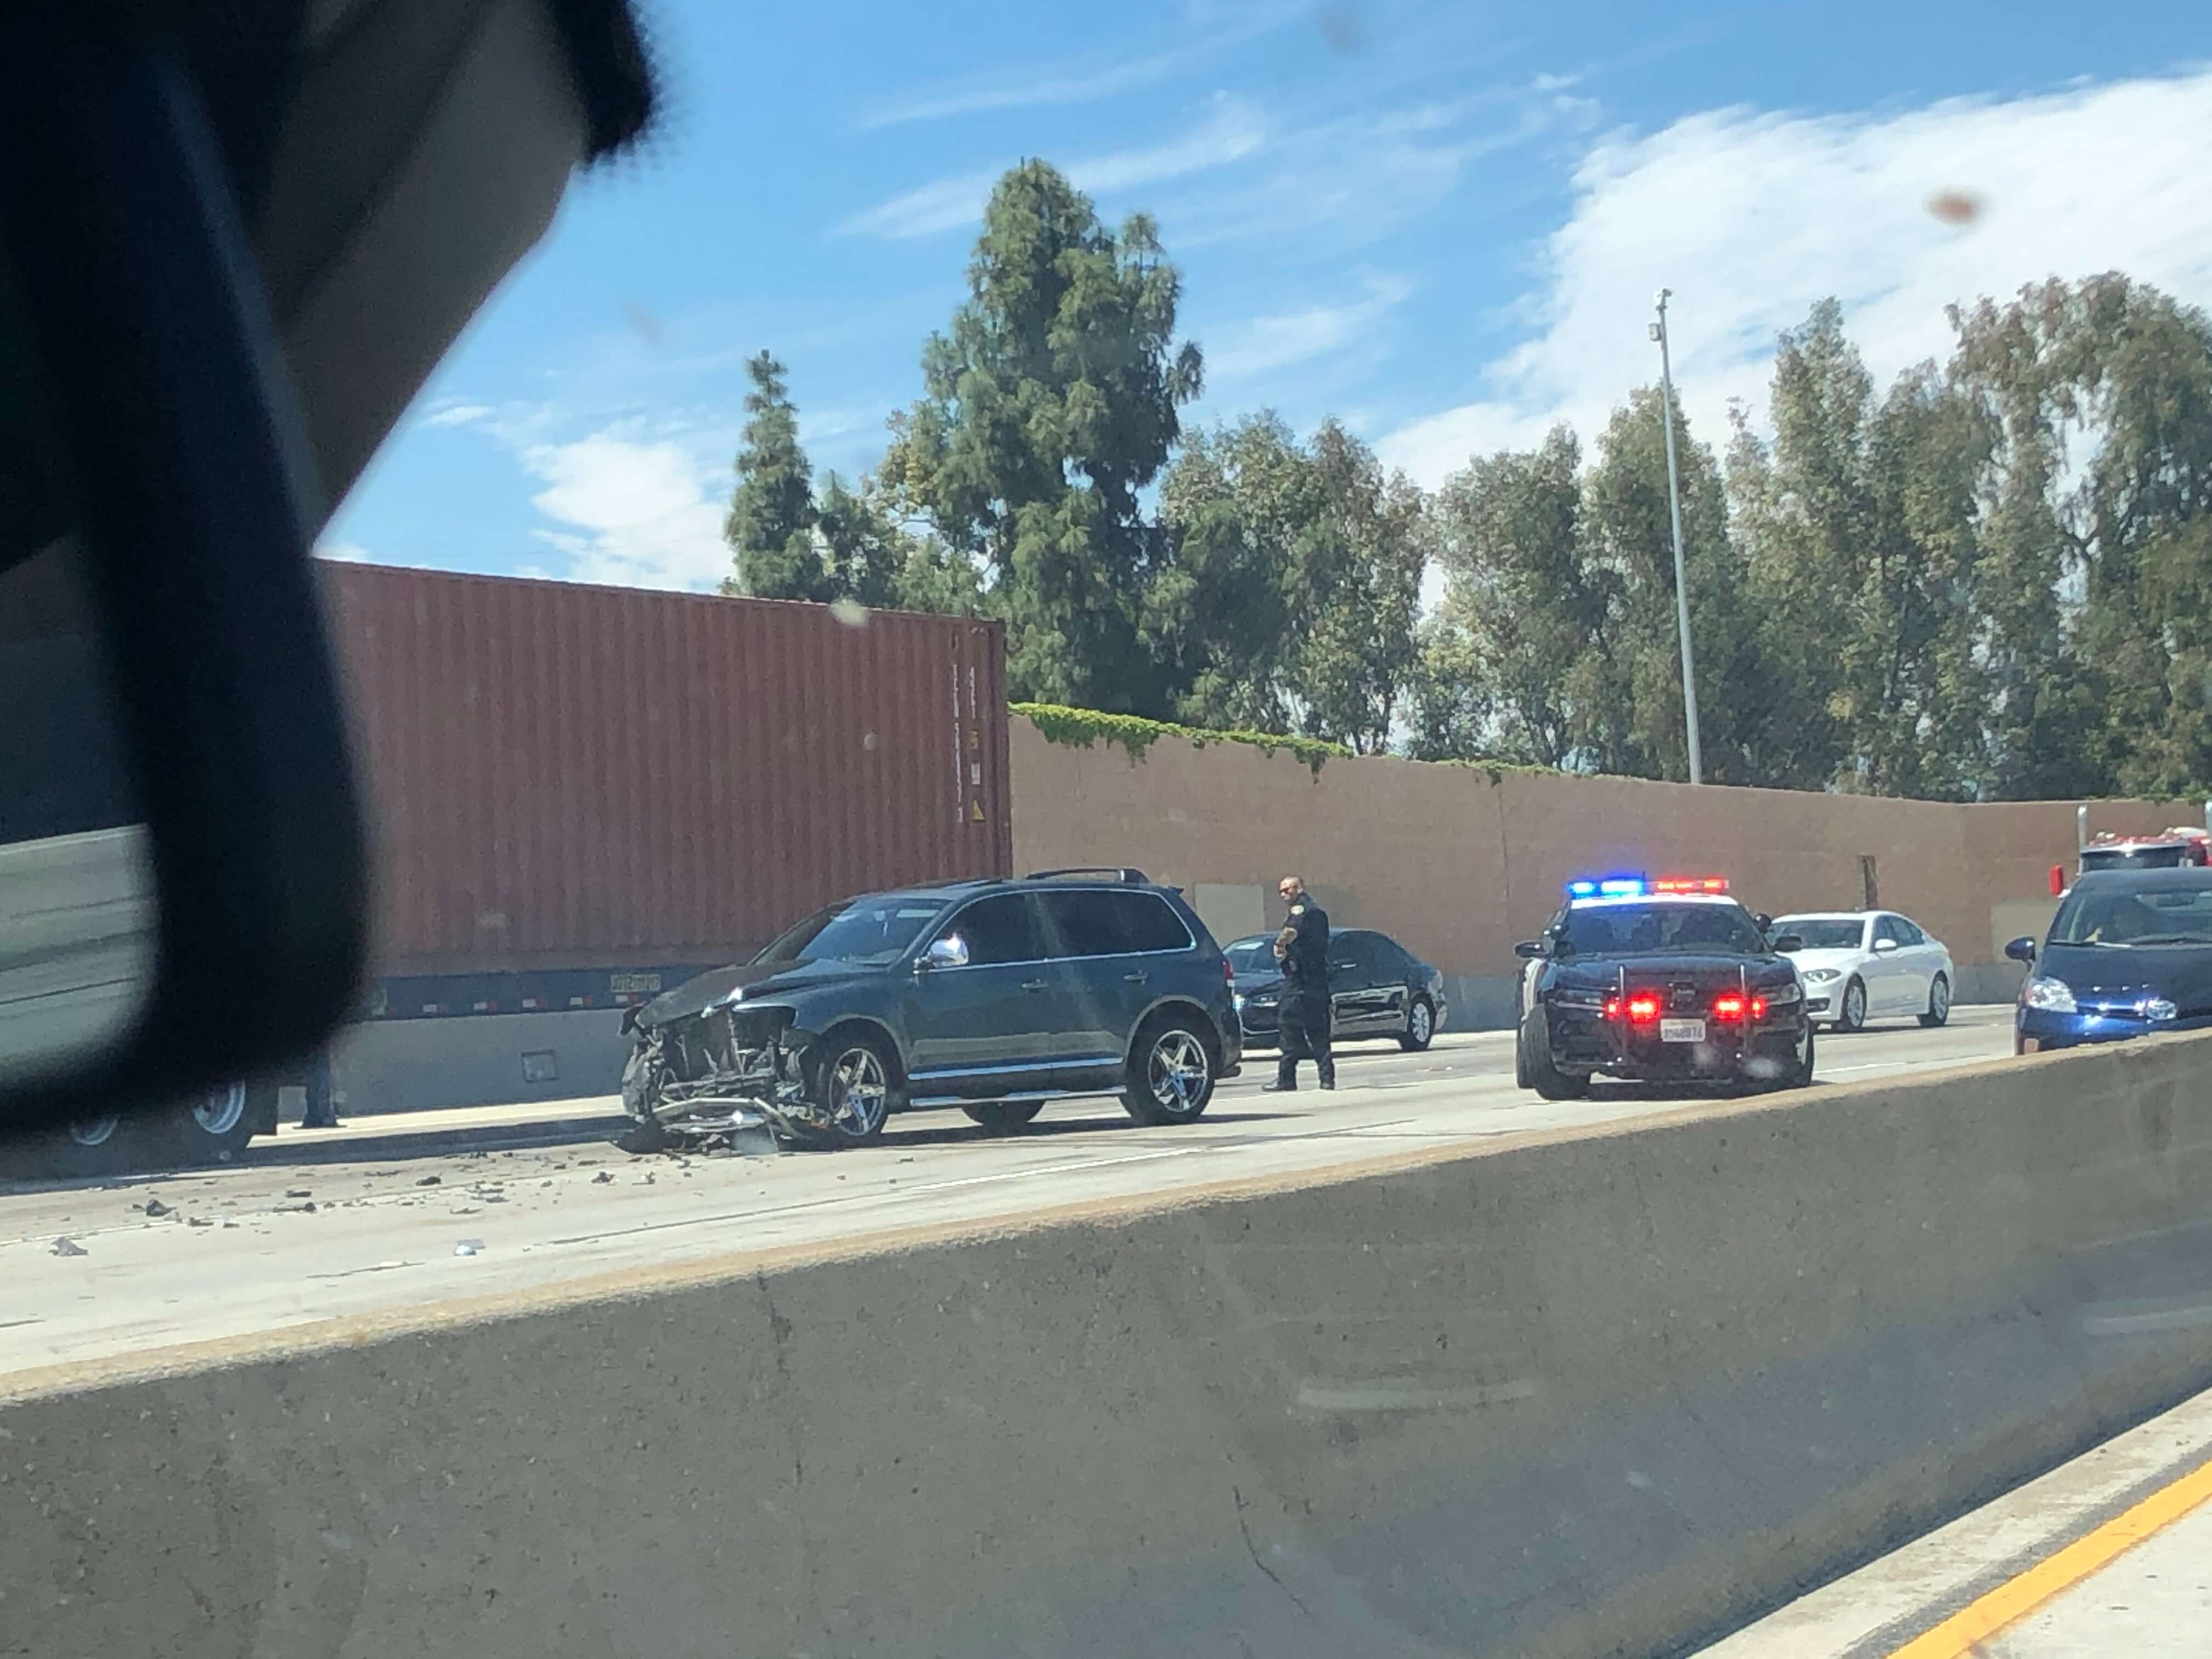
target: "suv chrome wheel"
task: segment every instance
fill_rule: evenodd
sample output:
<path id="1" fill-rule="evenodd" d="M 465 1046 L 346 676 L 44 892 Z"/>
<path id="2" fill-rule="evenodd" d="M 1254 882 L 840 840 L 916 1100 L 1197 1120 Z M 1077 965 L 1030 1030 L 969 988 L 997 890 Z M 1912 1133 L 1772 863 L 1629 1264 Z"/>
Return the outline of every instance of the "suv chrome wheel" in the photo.
<path id="1" fill-rule="evenodd" d="M 828 1073 L 828 1101 L 831 1127 L 842 1140 L 855 1144 L 872 1139 L 883 1128 L 889 1109 L 890 1091 L 888 1070 L 882 1058 L 872 1046 L 864 1043 L 853 1045 L 840 1054 Z"/>
<path id="2" fill-rule="evenodd" d="M 1140 1122 L 1157 1124 L 1189 1121 L 1200 1116 L 1211 1099 L 1215 1083 L 1212 1053 L 1201 1035 L 1183 1021 L 1176 1018 L 1154 1026 L 1139 1044 L 1124 1097 L 1125 1108 Z"/>

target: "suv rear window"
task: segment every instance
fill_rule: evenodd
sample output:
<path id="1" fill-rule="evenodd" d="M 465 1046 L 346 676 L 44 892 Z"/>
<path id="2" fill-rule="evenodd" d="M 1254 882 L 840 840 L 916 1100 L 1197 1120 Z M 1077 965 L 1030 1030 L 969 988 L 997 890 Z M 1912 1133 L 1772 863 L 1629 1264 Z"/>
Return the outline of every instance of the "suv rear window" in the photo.
<path id="1" fill-rule="evenodd" d="M 1049 955 L 1073 957 L 1161 952 L 1188 949 L 1194 942 L 1188 928 L 1166 902 L 1155 894 L 1079 889 L 1048 891 L 1036 896 Z"/>

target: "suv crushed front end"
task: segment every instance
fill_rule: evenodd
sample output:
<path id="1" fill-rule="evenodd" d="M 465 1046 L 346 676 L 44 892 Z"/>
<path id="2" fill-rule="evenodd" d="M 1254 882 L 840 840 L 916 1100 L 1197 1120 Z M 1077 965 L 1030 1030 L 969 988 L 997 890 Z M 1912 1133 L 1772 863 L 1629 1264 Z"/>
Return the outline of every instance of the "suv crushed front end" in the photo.
<path id="1" fill-rule="evenodd" d="M 635 1127 L 631 1139 L 648 1142 L 672 1136 L 701 1142 L 721 1139 L 735 1143 L 765 1133 L 789 1135 L 820 1127 L 807 1097 L 803 1059 L 817 1035 L 797 1029 L 791 1008 L 721 1006 L 659 1023 L 637 1009 L 625 1018 L 623 1029 L 633 1042 L 622 1078 L 622 1101 Z"/>

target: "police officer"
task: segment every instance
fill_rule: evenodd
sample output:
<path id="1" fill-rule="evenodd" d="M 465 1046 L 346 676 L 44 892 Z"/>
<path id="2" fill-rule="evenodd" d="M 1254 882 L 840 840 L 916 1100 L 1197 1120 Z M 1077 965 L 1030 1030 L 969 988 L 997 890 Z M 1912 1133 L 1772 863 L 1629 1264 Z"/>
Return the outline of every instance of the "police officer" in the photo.
<path id="1" fill-rule="evenodd" d="M 1331 1045 L 1332 1005 L 1328 988 L 1329 925 L 1326 913 L 1307 893 L 1302 878 L 1291 874 L 1279 883 L 1279 892 L 1287 906 L 1286 920 L 1274 946 L 1285 978 L 1279 1012 L 1280 1045 L 1277 1080 L 1262 1092 L 1296 1091 L 1297 1060 L 1310 1057 L 1316 1065 L 1320 1087 L 1327 1091 L 1334 1089 L 1335 1072 Z"/>

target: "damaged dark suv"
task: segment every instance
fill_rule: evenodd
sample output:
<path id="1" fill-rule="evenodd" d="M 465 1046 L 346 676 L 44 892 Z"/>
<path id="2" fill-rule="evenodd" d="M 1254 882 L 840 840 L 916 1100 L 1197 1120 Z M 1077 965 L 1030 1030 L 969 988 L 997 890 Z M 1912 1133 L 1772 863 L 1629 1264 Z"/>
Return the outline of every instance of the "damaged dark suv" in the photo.
<path id="1" fill-rule="evenodd" d="M 1115 1092 L 1132 1117 L 1148 1125 L 1194 1121 L 1206 1109 L 1218 1080 L 1237 1072 L 1242 1042 L 1224 953 L 1181 895 L 1133 870 L 1044 872 L 1024 878 L 975 881 L 874 894 L 823 908 L 787 931 L 750 963 L 707 973 L 631 1012 L 623 1025 L 633 1043 L 622 1085 L 634 1149 L 767 1127 L 781 1141 L 830 1147 L 862 1145 L 878 1137 L 893 1112 L 957 1105 L 979 1124 L 1011 1130 L 1028 1122 L 1052 1098 Z"/>

